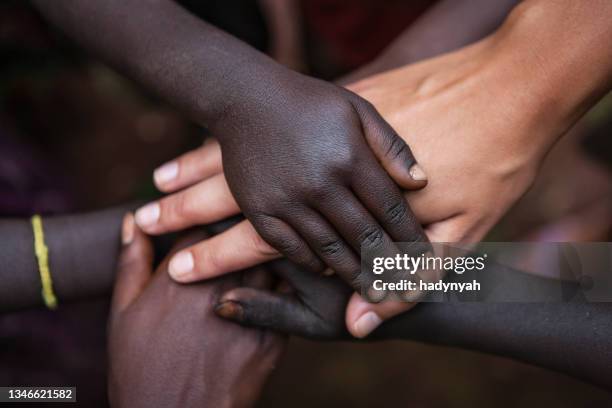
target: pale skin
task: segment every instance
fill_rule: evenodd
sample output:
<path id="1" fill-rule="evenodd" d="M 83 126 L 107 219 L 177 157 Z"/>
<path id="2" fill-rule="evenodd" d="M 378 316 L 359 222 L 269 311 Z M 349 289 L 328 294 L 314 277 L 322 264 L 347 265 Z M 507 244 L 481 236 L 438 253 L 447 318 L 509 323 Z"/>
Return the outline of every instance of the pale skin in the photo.
<path id="1" fill-rule="evenodd" d="M 518 7 L 499 30 L 482 41 L 453 53 L 371 77 L 349 86 L 355 92 L 369 100 L 410 146 L 428 175 L 427 188 L 405 194 L 415 215 L 423 225 L 430 240 L 440 242 L 472 242 L 480 240 L 531 184 L 545 155 L 570 126 L 609 90 L 612 82 L 612 49 L 607 46 L 612 38 L 612 3 L 606 1 L 588 2 L 531 0 Z M 156 184 L 162 191 L 176 193 L 159 201 L 161 212 L 159 223 L 145 231 L 157 234 L 197 224 L 212 222 L 240 212 L 227 187 L 222 171 L 220 148 L 213 142 L 185 155 L 155 173 Z M 196 260 L 196 271 L 189 280 L 206 279 L 279 257 L 278 253 L 258 236 L 247 220 L 227 231 L 188 249 Z M 394 303 L 369 304 L 354 293 L 346 312 L 347 329 L 357 337 L 365 336 L 384 320 L 408 309 L 411 305 Z M 169 168 L 174 168 L 174 176 L 168 178 Z"/>

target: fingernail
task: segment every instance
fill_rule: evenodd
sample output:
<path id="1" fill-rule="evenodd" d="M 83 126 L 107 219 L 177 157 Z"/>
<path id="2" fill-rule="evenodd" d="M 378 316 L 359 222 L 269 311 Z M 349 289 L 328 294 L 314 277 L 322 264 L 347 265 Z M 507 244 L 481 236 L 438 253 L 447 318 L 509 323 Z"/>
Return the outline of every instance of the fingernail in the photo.
<path id="1" fill-rule="evenodd" d="M 180 252 L 173 256 L 169 264 L 169 273 L 174 279 L 179 280 L 184 279 L 186 275 L 188 275 L 193 272 L 194 266 L 194 259 L 192 254 L 188 251 L 183 251 L 185 252 Z"/>
<path id="2" fill-rule="evenodd" d="M 415 164 L 410 168 L 409 173 L 412 179 L 416 181 L 422 181 L 427 180 L 427 176 L 422 168 L 419 164 Z"/>
<path id="3" fill-rule="evenodd" d="M 155 170 L 153 175 L 156 185 L 163 185 L 175 179 L 178 175 L 179 169 L 179 164 L 175 161 L 171 161 L 161 166 Z"/>
<path id="4" fill-rule="evenodd" d="M 122 244 L 127 245 L 131 244 L 134 238 L 134 217 L 131 213 L 127 213 L 124 217 L 122 227 Z"/>
<path id="5" fill-rule="evenodd" d="M 150 203 L 141 208 L 136 211 L 135 218 L 136 223 L 142 228 L 149 227 L 156 224 L 159 219 L 160 215 L 160 207 L 158 203 Z"/>
<path id="6" fill-rule="evenodd" d="M 224 318 L 232 320 L 243 321 L 244 311 L 241 305 L 235 302 L 231 301 L 223 301 L 216 306 L 214 310 L 217 315 Z"/>
<path id="7" fill-rule="evenodd" d="M 379 326 L 382 322 L 381 318 L 374 312 L 370 311 L 361 316 L 354 324 L 354 328 L 353 333 L 355 337 L 359 338 L 363 338 L 367 336 Z"/>

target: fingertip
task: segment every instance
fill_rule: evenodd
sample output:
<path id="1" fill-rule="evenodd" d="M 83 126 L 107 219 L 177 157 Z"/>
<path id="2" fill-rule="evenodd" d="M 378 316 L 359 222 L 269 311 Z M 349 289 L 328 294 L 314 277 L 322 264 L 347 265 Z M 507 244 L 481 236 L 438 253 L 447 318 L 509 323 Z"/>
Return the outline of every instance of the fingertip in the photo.
<path id="1" fill-rule="evenodd" d="M 399 314 L 407 311 L 413 308 L 417 303 L 413 302 L 393 301 L 387 301 L 375 304 L 370 303 L 365 300 L 358 294 L 354 293 L 347 306 L 346 313 L 346 324 L 349 331 L 354 337 L 361 338 L 366 337 L 385 321 Z"/>
<path id="2" fill-rule="evenodd" d="M 122 228 L 122 236 L 123 248 L 120 254 L 117 266 L 116 280 L 113 295 L 112 307 L 114 311 L 120 310 L 126 307 L 137 298 L 144 288 L 153 271 L 153 251 L 152 244 L 149 238 L 135 225 L 132 214 L 128 213 L 124 217 Z"/>
<path id="3" fill-rule="evenodd" d="M 157 202 L 152 202 L 138 209 L 135 214 L 135 221 L 138 226 L 145 231 L 149 232 L 153 232 L 152 230 L 159 220 L 161 213 L 161 205 Z"/>
<path id="4" fill-rule="evenodd" d="M 350 331 L 353 336 L 357 338 L 365 338 L 379 326 L 383 322 L 379 315 L 374 312 L 370 311 L 365 313 L 358 318 L 354 323 Z"/>
<path id="5" fill-rule="evenodd" d="M 428 178 L 422 166 L 417 163 L 415 163 L 409 170 L 409 174 L 411 179 L 416 182 L 424 182 L 426 183 Z"/>
<path id="6" fill-rule="evenodd" d="M 396 159 L 390 162 L 383 162 L 382 164 L 385 171 L 392 181 L 404 190 L 418 190 L 426 186 L 428 182 L 427 177 L 422 168 L 419 164 L 413 164 L 409 168 L 405 160 Z M 409 162 L 413 163 L 415 162 L 411 161 Z"/>
<path id="7" fill-rule="evenodd" d="M 121 231 L 121 242 L 124 249 L 121 256 L 123 262 L 129 262 L 133 259 L 139 259 L 142 257 L 148 257 L 152 251 L 152 245 L 149 238 L 138 226 L 135 221 L 135 216 L 131 211 L 125 214 L 123 219 Z"/>
<path id="8" fill-rule="evenodd" d="M 377 316 L 368 316 L 365 320 L 359 320 L 367 314 L 371 305 L 366 301 L 357 293 L 353 293 L 347 305 L 345 319 L 345 323 L 348 330 L 355 338 L 364 338 L 378 325 L 375 325 Z M 365 330 L 369 327 L 373 327 L 369 331 Z"/>
<path id="9" fill-rule="evenodd" d="M 413 302 L 393 301 L 386 301 L 376 304 L 370 303 L 363 299 L 358 293 L 354 293 L 349 302 L 346 309 L 346 325 L 349 332 L 356 338 L 362 338 L 366 337 L 385 321 L 399 314 L 408 311 L 417 304 Z"/>
<path id="10" fill-rule="evenodd" d="M 158 168 L 154 171 L 153 176 L 154 183 L 159 190 L 165 192 L 170 191 L 173 183 L 177 180 L 179 173 L 179 163 L 174 160 L 164 164 Z"/>
<path id="11" fill-rule="evenodd" d="M 395 163 L 397 164 L 392 165 L 387 169 L 392 179 L 396 183 L 402 188 L 408 190 L 417 190 L 426 186 L 428 182 L 427 176 L 419 164 L 413 164 L 408 170 L 404 164 Z"/>
<path id="12" fill-rule="evenodd" d="M 175 254 L 171 259 L 168 267 L 168 271 L 172 279 L 178 282 L 184 283 L 189 282 L 194 280 L 194 273 L 195 263 L 193 255 L 190 250 L 184 250 Z"/>
<path id="13" fill-rule="evenodd" d="M 230 290 L 222 295 L 219 300 L 219 303 L 228 302 L 238 302 L 240 299 L 238 289 L 233 289 L 235 290 Z"/>
<path id="14" fill-rule="evenodd" d="M 239 303 L 232 300 L 222 300 L 214 307 L 214 312 L 220 317 L 231 320 L 239 321 L 243 321 L 244 317 L 244 311 L 243 307 Z"/>

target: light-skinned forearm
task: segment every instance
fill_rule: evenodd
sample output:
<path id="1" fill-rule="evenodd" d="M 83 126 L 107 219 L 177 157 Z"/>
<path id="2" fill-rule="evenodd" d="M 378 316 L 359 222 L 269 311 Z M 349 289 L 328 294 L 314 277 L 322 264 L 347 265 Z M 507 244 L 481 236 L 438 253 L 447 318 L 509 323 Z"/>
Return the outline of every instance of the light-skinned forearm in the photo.
<path id="1" fill-rule="evenodd" d="M 612 2 L 601 0 L 586 2 L 579 2 L 568 0 L 528 0 L 517 6 L 491 42 L 494 62 L 489 69 L 484 71 L 484 75 L 504 75 L 503 87 L 517 99 L 514 106 L 531 113 L 534 129 L 547 129 L 541 134 L 524 134 L 527 138 L 517 142 L 529 144 L 534 142 L 534 136 L 541 141 L 538 152 L 542 154 L 549 150 L 556 140 L 597 101 L 610 90 L 612 83 L 612 49 L 609 45 L 612 41 Z"/>

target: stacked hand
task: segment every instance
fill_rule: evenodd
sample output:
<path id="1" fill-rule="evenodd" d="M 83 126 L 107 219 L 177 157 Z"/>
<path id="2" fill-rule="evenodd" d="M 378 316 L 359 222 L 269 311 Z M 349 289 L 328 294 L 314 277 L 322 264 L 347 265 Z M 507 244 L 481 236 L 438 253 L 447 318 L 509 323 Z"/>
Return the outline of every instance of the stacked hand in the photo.
<path id="1" fill-rule="evenodd" d="M 211 128 L 218 135 L 223 154 L 223 168 L 228 187 L 236 201 L 233 212 L 237 212 L 236 202 L 260 236 L 275 249 L 296 263 L 312 271 L 321 273 L 326 267 L 331 268 L 358 290 L 359 253 L 363 247 L 377 249 L 391 248 L 394 241 L 419 241 L 424 239 L 421 227 L 413 216 L 392 176 L 398 184 L 408 188 L 422 187 L 426 183 L 425 176 L 416 163 L 407 145 L 381 117 L 369 103 L 351 92 L 331 84 L 292 73 L 278 75 L 274 90 L 268 90 L 256 105 L 243 101 L 226 109 L 222 116 Z M 179 212 L 169 215 L 169 206 L 177 206 L 176 201 L 166 201 L 142 208 L 136 215 L 137 222 L 146 232 L 157 233 L 192 224 L 189 214 L 201 214 L 204 203 L 200 201 L 185 201 Z M 169 266 L 175 279 L 185 282 L 201 278 L 201 266 L 207 263 L 207 254 L 194 249 L 178 253 Z M 165 191 L 186 186 L 190 182 L 214 175 L 199 163 L 193 172 L 168 164 L 157 173 Z M 201 185 L 184 193 L 189 196 L 202 189 Z M 210 163 L 210 159 L 200 157 L 201 163 Z M 217 159 L 216 171 L 220 168 L 220 155 Z M 172 180 L 170 175 L 180 175 Z M 214 207 L 220 209 L 221 202 Z"/>
<path id="2" fill-rule="evenodd" d="M 492 38 L 461 51 L 366 79 L 349 87 L 372 103 L 408 143 L 429 175 L 427 187 L 419 191 L 405 192 L 405 196 L 418 220 L 423 224 L 430 240 L 439 242 L 478 241 L 527 189 L 533 180 L 538 166 L 553 138 L 562 133 L 557 124 L 553 127 L 539 121 L 537 108 L 513 91 L 505 79 L 506 72 L 498 67 L 498 51 Z M 149 233 L 162 233 L 192 225 L 212 222 L 239 212 L 239 206 L 233 197 L 222 173 L 221 148 L 212 141 L 161 168 L 174 167 L 174 177 L 162 177 L 168 173 L 163 169 L 156 173 L 156 183 L 161 190 L 175 193 L 159 201 L 160 213 L 156 224 L 143 227 Z M 247 220 L 226 231 L 189 249 L 198 260 L 188 280 L 169 272 L 182 281 L 205 279 L 267 261 L 281 256 L 261 237 Z M 380 321 L 408 308 L 406 304 L 387 302 L 376 305 L 369 304 L 356 295 L 347 308 L 347 327 L 354 335 L 363 336 L 373 329 Z M 353 222 L 351 211 L 345 214 Z"/>

